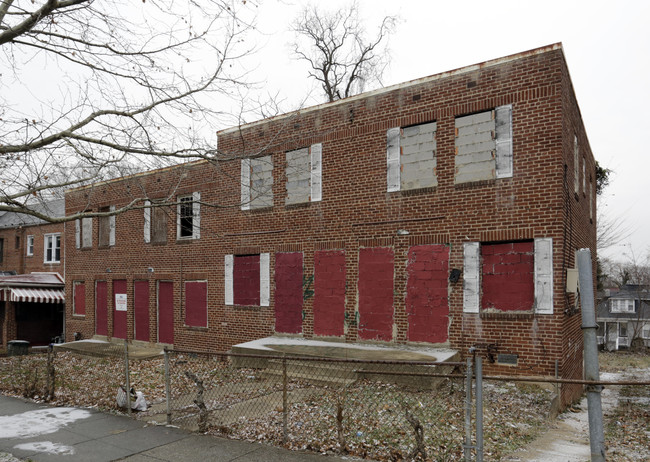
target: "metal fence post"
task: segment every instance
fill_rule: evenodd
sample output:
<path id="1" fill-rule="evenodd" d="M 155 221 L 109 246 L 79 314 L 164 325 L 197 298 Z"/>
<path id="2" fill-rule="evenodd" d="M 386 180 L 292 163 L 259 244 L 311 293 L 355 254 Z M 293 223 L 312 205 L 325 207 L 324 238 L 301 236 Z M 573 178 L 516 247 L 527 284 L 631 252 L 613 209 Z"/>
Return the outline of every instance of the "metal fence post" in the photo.
<path id="1" fill-rule="evenodd" d="M 577 260 L 579 275 L 580 298 L 582 310 L 582 323 L 584 350 L 584 367 L 586 380 L 599 381 L 599 372 L 597 338 L 597 325 L 595 315 L 591 253 L 589 249 L 580 249 L 577 253 Z M 601 394 L 602 386 L 598 385 L 589 385 L 587 389 L 588 417 L 590 438 L 591 462 L 605 462 L 604 431 L 603 427 Z"/>
<path id="2" fill-rule="evenodd" d="M 472 437 L 471 417 L 472 405 L 472 362 L 471 358 L 467 358 L 466 375 L 466 381 L 465 420 L 465 438 L 464 453 L 466 462 L 471 462 Z"/>
<path id="3" fill-rule="evenodd" d="M 284 355 L 282 360 L 283 368 L 283 444 L 286 444 L 288 440 L 288 423 L 287 388 L 287 381 L 288 383 L 287 374 L 287 364 L 286 355 Z"/>
<path id="4" fill-rule="evenodd" d="M 482 359 L 479 355 L 476 359 L 476 458 L 477 462 L 483 462 L 483 400 L 482 377 Z"/>
<path id="5" fill-rule="evenodd" d="M 126 382 L 126 398 L 127 412 L 130 417 L 132 411 L 131 409 L 130 380 L 129 362 L 128 355 L 128 344 L 125 338 L 124 343 L 125 372 Z"/>
<path id="6" fill-rule="evenodd" d="M 172 420 L 171 409 L 171 399 L 170 378 L 169 355 L 168 349 L 166 345 L 164 348 L 164 372 L 166 403 L 166 417 L 167 425 L 171 425 Z"/>

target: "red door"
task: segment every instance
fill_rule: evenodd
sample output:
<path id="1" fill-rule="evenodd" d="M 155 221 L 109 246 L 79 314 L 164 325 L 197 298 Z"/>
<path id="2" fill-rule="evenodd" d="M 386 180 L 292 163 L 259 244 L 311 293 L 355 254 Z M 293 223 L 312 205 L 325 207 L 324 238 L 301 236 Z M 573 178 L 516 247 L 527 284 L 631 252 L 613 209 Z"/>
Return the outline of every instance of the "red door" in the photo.
<path id="1" fill-rule="evenodd" d="M 442 343 L 448 340 L 449 311 L 448 302 L 448 274 L 449 248 L 444 245 L 423 245 L 411 247 L 408 252 L 407 275 L 406 312 L 408 325 L 407 340 L 419 342 Z"/>
<path id="2" fill-rule="evenodd" d="M 303 253 L 277 253 L 275 256 L 275 331 L 282 333 L 298 333 L 302 332 L 302 320 L 303 298 L 302 280 L 303 274 Z"/>
<path id="3" fill-rule="evenodd" d="M 96 330 L 96 334 L 106 336 L 108 335 L 108 320 L 107 297 L 107 285 L 106 281 L 96 281 L 95 288 L 95 308 Z"/>
<path id="4" fill-rule="evenodd" d="M 127 280 L 113 280 L 113 301 L 114 305 L 113 322 L 113 337 L 123 339 L 127 338 Z"/>
<path id="5" fill-rule="evenodd" d="M 314 260 L 314 274 L 315 272 L 313 311 L 314 319 L 313 323 L 314 335 L 323 336 L 342 336 L 344 333 L 346 282 L 345 253 L 341 250 L 324 250 L 315 252 Z"/>
<path id="6" fill-rule="evenodd" d="M 394 254 L 392 248 L 362 248 L 359 252 L 358 301 L 359 318 L 358 337 L 365 340 L 379 340 L 388 341 L 392 340 L 393 328 L 393 321 Z"/>
<path id="7" fill-rule="evenodd" d="M 173 301 L 173 282 L 169 281 L 158 281 L 158 298 L 157 302 L 158 308 L 158 342 L 161 343 L 174 344 L 174 324 Z"/>
<path id="8" fill-rule="evenodd" d="M 149 322 L 149 282 L 145 280 L 134 281 L 134 320 L 135 340 L 146 341 L 146 342 L 150 341 Z"/>

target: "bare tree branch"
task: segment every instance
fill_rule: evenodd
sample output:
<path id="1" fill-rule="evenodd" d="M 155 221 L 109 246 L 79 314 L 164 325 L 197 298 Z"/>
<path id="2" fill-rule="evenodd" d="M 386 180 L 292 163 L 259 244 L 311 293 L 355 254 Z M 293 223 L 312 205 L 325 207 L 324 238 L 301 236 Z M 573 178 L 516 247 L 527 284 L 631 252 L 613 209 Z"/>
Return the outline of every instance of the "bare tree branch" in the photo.
<path id="1" fill-rule="evenodd" d="M 69 188 L 149 169 L 197 159 L 206 159 L 213 165 L 228 159 L 215 148 L 214 134 L 217 129 L 234 121 L 230 107 L 238 107 L 237 98 L 250 88 L 245 71 L 238 63 L 254 48 L 247 40 L 254 16 L 255 1 L 227 0 L 148 0 L 142 3 L 125 0 L 0 0 L 0 81 L 4 90 L 0 95 L 0 210 L 27 214 L 52 222 L 75 219 L 85 215 L 54 217 L 30 207 L 36 202 L 43 202 Z M 139 208 L 148 195 L 142 190 L 126 208 Z M 260 102 L 253 110 L 273 107 Z M 173 205 L 174 194 L 170 193 L 167 205 Z"/>
<path id="2" fill-rule="evenodd" d="M 375 82 L 381 84 L 381 78 L 387 62 L 387 38 L 394 30 L 398 20 L 397 16 L 385 16 L 374 39 L 367 39 L 359 17 L 358 5 L 355 1 L 347 10 L 338 10 L 334 12 L 323 12 L 316 6 L 306 7 L 294 22 L 292 28 L 297 37 L 292 46 L 294 54 L 299 60 L 306 61 L 310 67 L 309 76 L 319 82 L 328 101 L 333 101 L 362 92 L 366 84 Z"/>

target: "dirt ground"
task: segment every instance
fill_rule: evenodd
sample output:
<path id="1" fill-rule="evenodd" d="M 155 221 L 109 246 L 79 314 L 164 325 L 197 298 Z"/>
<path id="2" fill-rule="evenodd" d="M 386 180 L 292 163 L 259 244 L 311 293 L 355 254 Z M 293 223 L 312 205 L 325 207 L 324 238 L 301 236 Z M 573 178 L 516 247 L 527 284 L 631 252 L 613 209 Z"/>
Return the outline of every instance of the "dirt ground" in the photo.
<path id="1" fill-rule="evenodd" d="M 646 443 L 650 435 L 650 399 L 645 397 L 648 393 L 647 387 L 624 388 L 620 386 L 610 386 L 604 388 L 601 395 L 605 432 L 606 456 L 608 461 L 630 462 L 635 461 L 650 461 L 650 446 Z M 546 432 L 525 447 L 508 456 L 505 461 L 581 462 L 590 460 L 588 409 L 586 397 L 583 397 L 579 405 L 565 412 L 554 422 Z M 613 372 L 600 372 L 600 380 L 607 381 L 632 380 L 637 381 L 650 381 L 650 368 L 633 368 L 605 367 Z M 641 416 L 640 425 L 618 420 L 619 415 L 631 415 L 627 406 L 632 404 L 645 410 Z M 627 436 L 622 435 L 621 431 L 629 428 L 632 433 Z"/>

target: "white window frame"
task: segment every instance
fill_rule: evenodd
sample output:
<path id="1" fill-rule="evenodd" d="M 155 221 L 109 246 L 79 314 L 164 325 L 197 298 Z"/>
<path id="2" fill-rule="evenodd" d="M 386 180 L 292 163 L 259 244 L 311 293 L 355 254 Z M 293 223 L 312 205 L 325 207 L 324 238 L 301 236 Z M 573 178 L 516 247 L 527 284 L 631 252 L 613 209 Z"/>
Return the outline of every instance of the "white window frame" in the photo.
<path id="1" fill-rule="evenodd" d="M 200 192 L 195 192 L 188 195 L 178 196 L 177 201 L 177 240 L 185 240 L 200 239 Z M 192 235 L 188 236 L 181 236 L 181 210 L 182 202 L 189 198 L 192 204 Z"/>
<path id="2" fill-rule="evenodd" d="M 61 233 L 50 233 L 44 235 L 44 263 L 49 264 L 60 263 L 61 245 Z M 52 259 L 48 260 L 48 250 L 51 250 Z M 57 247 L 59 251 L 59 258 L 60 259 L 56 260 L 56 253 Z M 55 244 L 58 237 L 58 247 Z"/>
<path id="3" fill-rule="evenodd" d="M 635 304 L 633 299 L 626 299 L 610 298 L 610 313 L 635 313 Z"/>
<path id="4" fill-rule="evenodd" d="M 539 314 L 553 314 L 553 245 L 552 238 L 534 238 L 534 273 L 533 277 L 535 288 L 535 298 L 534 313 Z M 479 313 L 481 309 L 482 267 L 480 248 L 481 242 L 465 242 L 463 246 L 463 313 Z"/>
<path id="5" fill-rule="evenodd" d="M 270 253 L 260 253 L 260 306 L 270 306 Z M 224 285 L 225 305 L 234 305 L 234 263 L 235 255 L 231 254 L 226 254 L 224 260 Z"/>
<path id="6" fill-rule="evenodd" d="M 29 256 L 33 256 L 34 254 L 34 235 L 29 235 L 27 236 L 26 249 L 26 255 Z"/>

